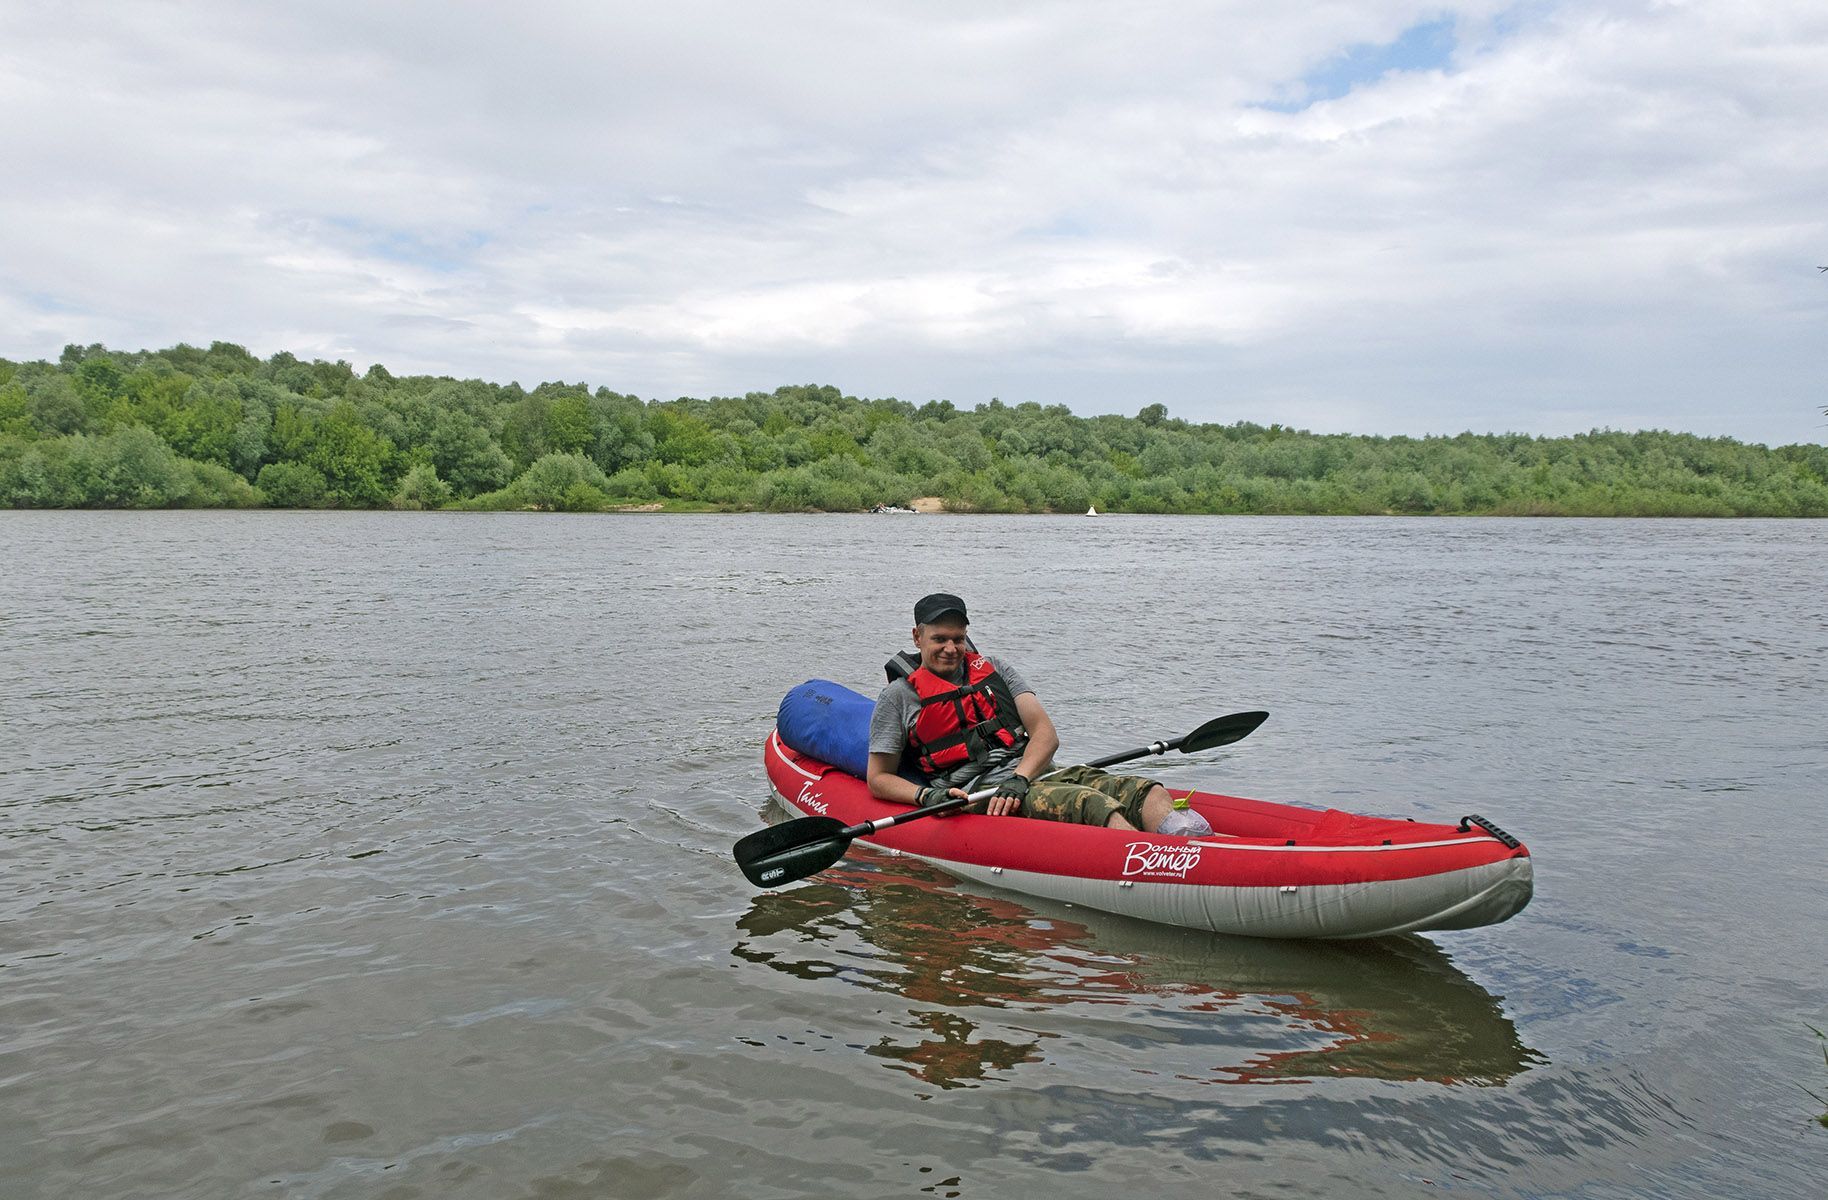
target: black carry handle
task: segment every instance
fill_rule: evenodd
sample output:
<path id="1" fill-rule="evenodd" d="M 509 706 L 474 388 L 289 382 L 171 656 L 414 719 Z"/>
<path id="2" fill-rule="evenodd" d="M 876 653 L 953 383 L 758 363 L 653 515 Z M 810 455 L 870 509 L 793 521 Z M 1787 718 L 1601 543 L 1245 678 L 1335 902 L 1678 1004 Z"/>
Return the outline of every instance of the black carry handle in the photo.
<path id="1" fill-rule="evenodd" d="M 1462 818 L 1458 827 L 1459 833 L 1471 832 L 1470 825 L 1477 825 L 1508 848 L 1516 849 L 1522 845 L 1519 840 L 1489 820 L 1477 815 L 1467 815 Z"/>

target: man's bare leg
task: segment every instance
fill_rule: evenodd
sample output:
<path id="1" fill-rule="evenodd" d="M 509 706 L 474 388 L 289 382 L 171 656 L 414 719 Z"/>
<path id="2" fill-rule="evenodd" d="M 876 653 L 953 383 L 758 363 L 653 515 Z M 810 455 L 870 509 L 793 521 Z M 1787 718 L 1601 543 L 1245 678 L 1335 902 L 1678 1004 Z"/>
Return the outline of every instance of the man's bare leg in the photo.
<path id="1" fill-rule="evenodd" d="M 1158 830 L 1163 821 L 1173 812 L 1173 799 L 1164 787 L 1157 785 L 1148 791 L 1142 806 L 1143 830 L 1151 832 Z M 1137 832 L 1137 827 L 1119 812 L 1114 812 L 1106 823 L 1106 827 Z"/>
<path id="2" fill-rule="evenodd" d="M 1149 791 L 1142 806 L 1142 815 L 1144 830 L 1154 833 L 1173 811 L 1173 800 L 1167 789 L 1158 785 Z"/>

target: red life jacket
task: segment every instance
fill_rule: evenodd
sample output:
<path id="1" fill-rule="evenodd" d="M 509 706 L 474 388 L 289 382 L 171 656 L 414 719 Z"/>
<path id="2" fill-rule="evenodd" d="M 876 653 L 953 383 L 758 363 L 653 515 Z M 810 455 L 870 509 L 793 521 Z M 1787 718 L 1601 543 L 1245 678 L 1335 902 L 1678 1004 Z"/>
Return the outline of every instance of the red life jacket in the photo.
<path id="1" fill-rule="evenodd" d="M 920 771 L 931 776 L 984 756 L 992 747 L 1015 748 L 1029 736 L 1020 721 L 1014 700 L 1005 681 L 985 657 L 974 653 L 965 662 L 965 682 L 949 681 L 922 666 L 904 676 L 920 698 L 921 709 L 908 736 L 908 751 Z"/>

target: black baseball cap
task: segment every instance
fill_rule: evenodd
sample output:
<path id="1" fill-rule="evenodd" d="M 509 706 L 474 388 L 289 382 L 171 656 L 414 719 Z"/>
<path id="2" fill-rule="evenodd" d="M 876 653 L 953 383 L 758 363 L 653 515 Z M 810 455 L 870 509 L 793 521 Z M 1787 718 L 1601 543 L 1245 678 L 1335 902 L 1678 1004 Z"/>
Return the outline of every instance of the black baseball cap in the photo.
<path id="1" fill-rule="evenodd" d="M 933 593 L 918 600 L 913 611 L 916 624 L 922 625 L 935 623 L 947 614 L 955 612 L 962 621 L 969 622 L 965 602 L 956 595 L 944 593 Z"/>

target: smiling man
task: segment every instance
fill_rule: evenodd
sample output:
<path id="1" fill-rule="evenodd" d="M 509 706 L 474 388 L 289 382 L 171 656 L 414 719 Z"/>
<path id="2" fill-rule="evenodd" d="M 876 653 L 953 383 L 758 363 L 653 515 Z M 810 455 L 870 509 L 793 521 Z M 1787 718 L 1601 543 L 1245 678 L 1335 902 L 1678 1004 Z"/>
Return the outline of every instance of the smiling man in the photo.
<path id="1" fill-rule="evenodd" d="M 868 786 L 879 799 L 926 806 L 993 785 L 998 791 L 981 808 L 992 816 L 1014 815 L 1151 832 L 1200 834 L 1210 830 L 1197 815 L 1175 812 L 1169 792 L 1151 780 L 1078 766 L 1042 780 L 1060 743 L 1051 719 L 1022 675 L 1002 659 L 978 653 L 967 639 L 968 615 L 964 601 L 954 594 L 934 593 L 919 600 L 914 608 L 913 653 L 896 654 L 886 666 L 890 681 L 877 700 L 869 733 Z"/>

